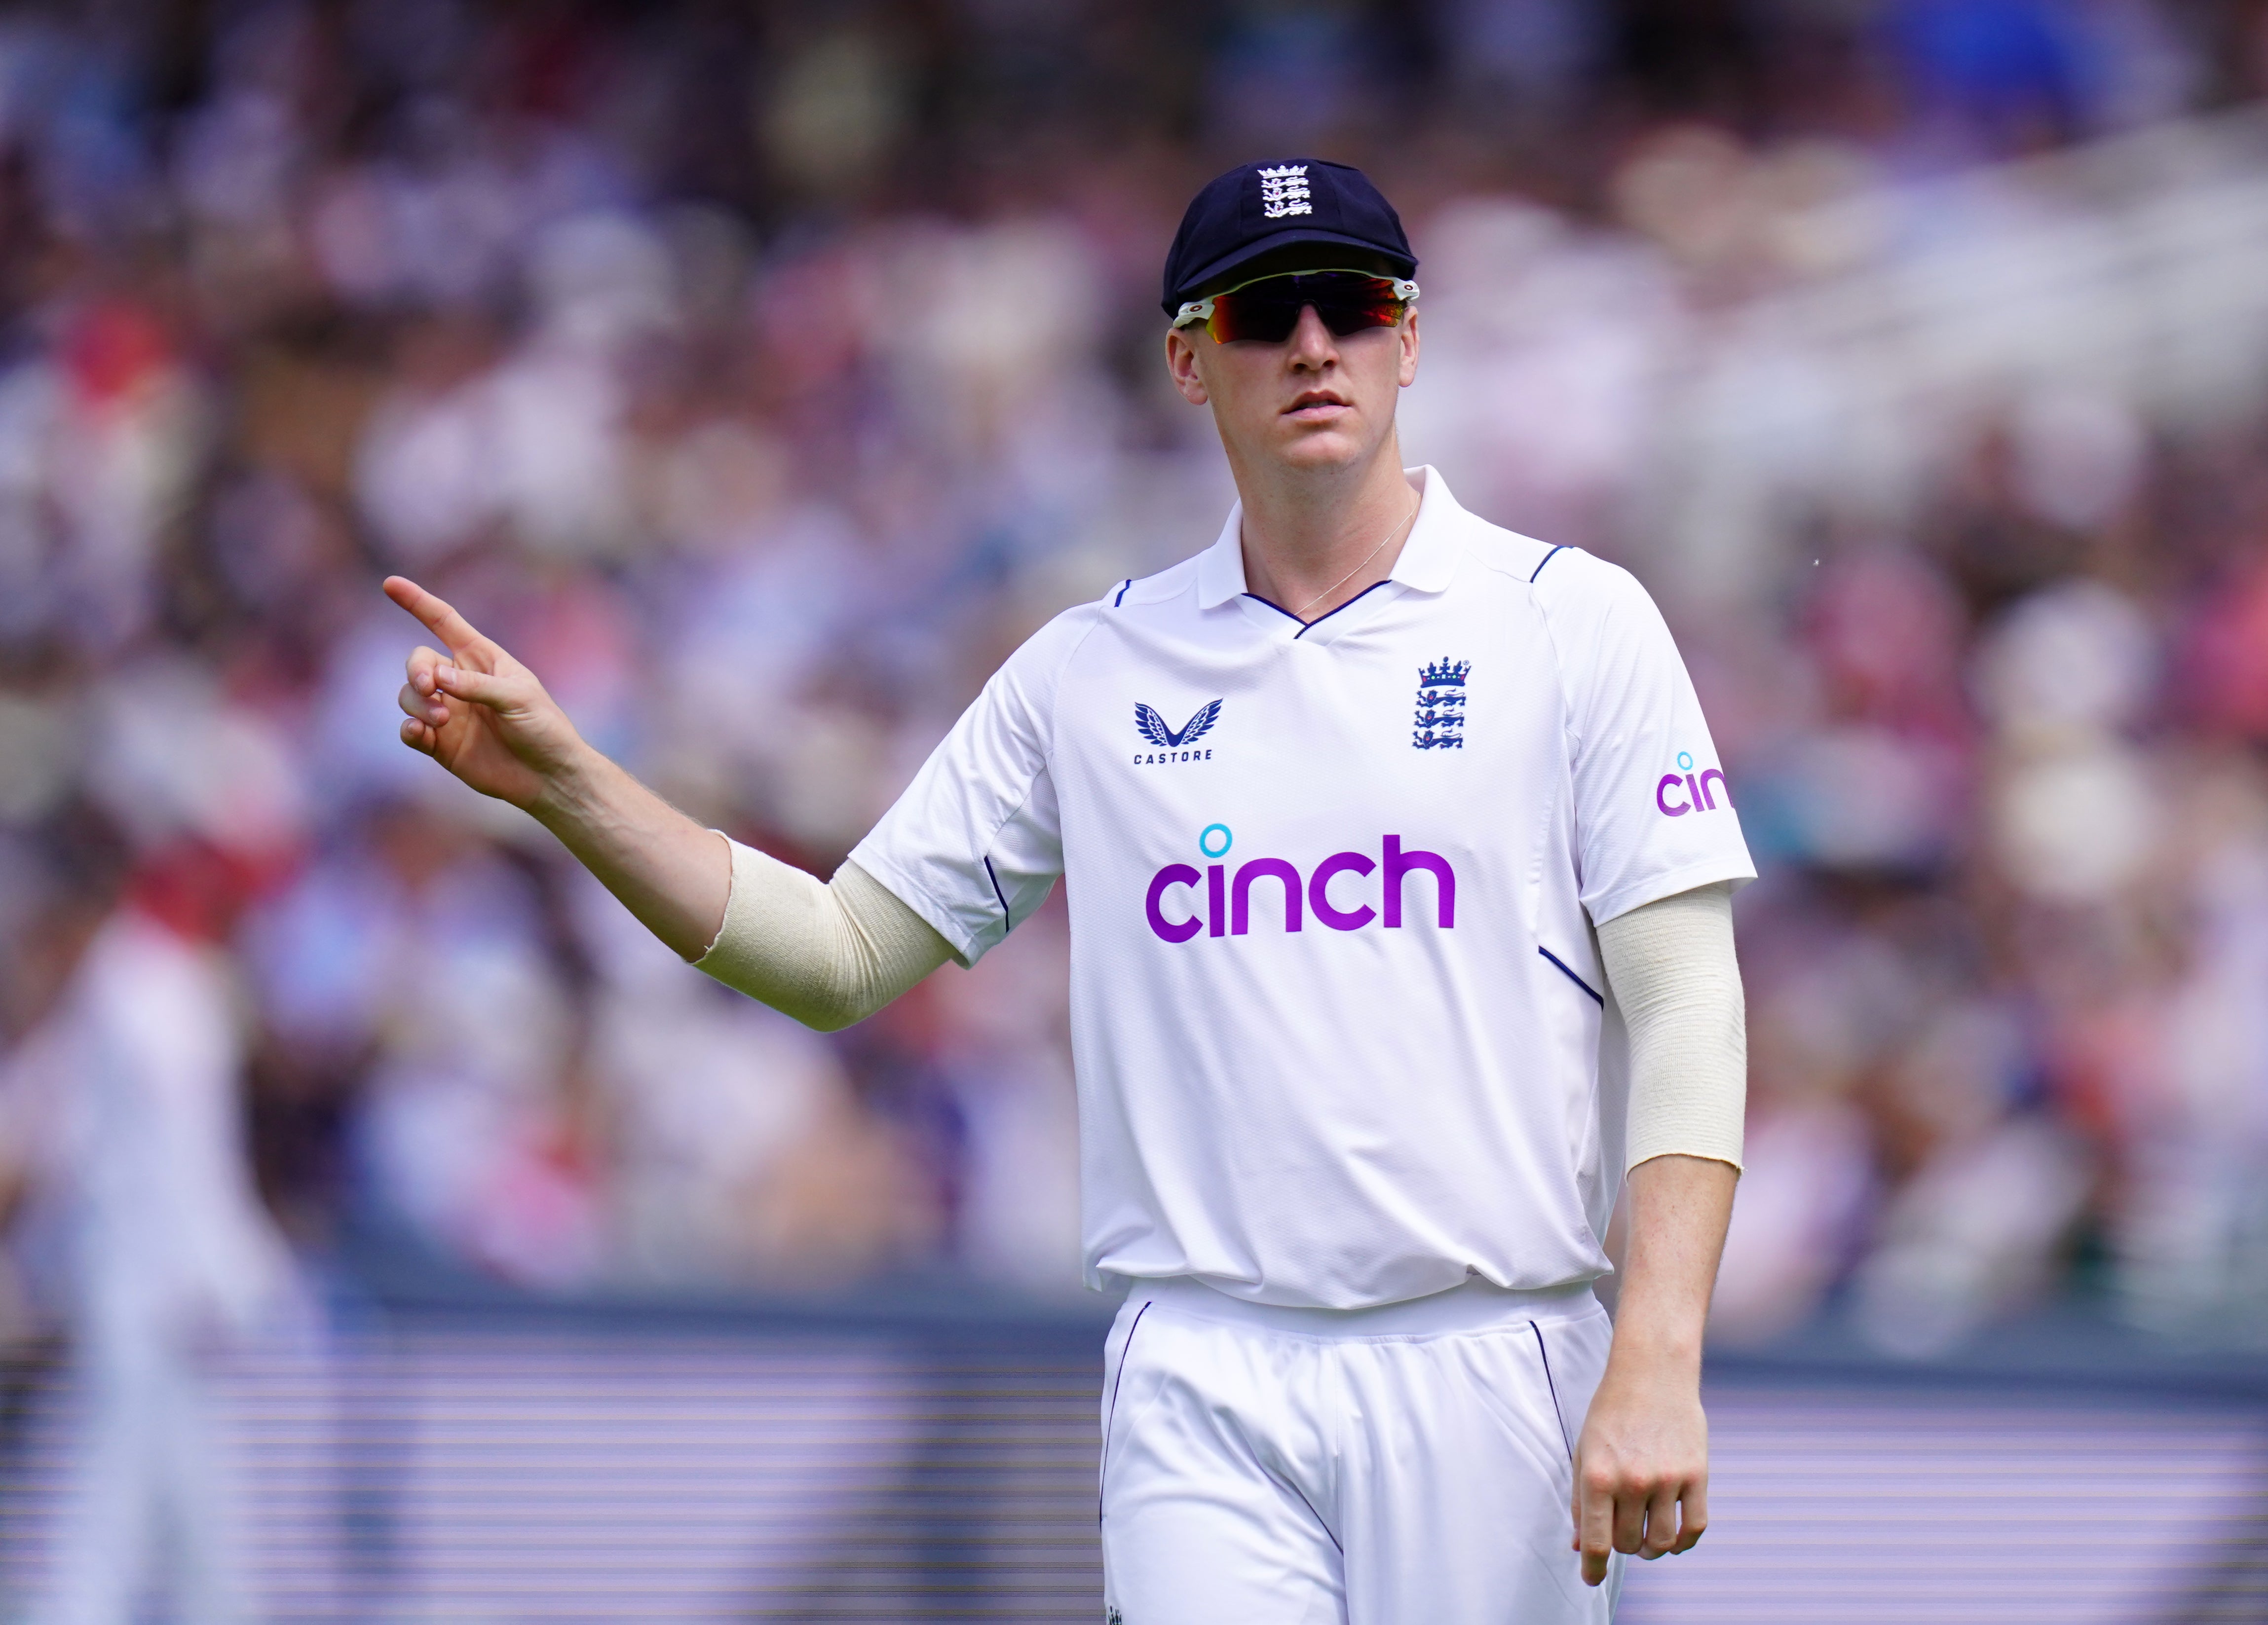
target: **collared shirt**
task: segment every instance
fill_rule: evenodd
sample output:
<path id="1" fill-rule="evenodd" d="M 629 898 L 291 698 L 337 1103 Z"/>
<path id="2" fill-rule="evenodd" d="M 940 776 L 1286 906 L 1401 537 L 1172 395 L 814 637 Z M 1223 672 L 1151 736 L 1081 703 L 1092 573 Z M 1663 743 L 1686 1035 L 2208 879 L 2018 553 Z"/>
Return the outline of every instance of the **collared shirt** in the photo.
<path id="1" fill-rule="evenodd" d="M 1658 897 L 1754 873 L 1697 699 L 1661 616 L 1631 575 L 1577 549 L 1549 547 L 1469 515 L 1427 467 L 1419 514 L 1388 578 L 1308 624 L 1246 591 L 1238 511 L 1205 553 L 1057 617 L 1005 663 L 853 857 L 974 961 L 1039 906 L 1059 874 L 1070 886 L 1071 1025 L 1080 1103 L 1084 1254 L 1090 1284 L 1189 1275 L 1259 1303 L 1351 1309 L 1421 1297 L 1476 1276 L 1513 1289 L 1592 1279 L 1609 1268 L 1601 1243 L 1623 1172 L 1624 1061 L 1594 927 Z"/>

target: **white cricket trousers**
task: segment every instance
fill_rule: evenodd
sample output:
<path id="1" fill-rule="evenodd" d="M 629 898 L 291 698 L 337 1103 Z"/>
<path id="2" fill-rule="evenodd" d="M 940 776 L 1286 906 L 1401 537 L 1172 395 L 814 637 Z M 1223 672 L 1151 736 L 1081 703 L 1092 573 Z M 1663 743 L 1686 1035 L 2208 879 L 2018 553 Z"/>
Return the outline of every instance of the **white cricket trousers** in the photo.
<path id="1" fill-rule="evenodd" d="M 1106 1348 L 1101 1504 L 1107 1620 L 1116 1625 L 1602 1625 L 1611 1618 L 1624 1559 L 1613 1557 L 1606 1585 L 1586 1588 L 1571 1540 L 1572 1448 L 1607 1361 L 1611 1324 L 1587 1285 L 1543 1292 L 1511 1292 L 1478 1281 L 1427 1298 L 1360 1311 L 1288 1309 L 1234 1300 L 1193 1279 L 1138 1283 L 1118 1315 Z"/>

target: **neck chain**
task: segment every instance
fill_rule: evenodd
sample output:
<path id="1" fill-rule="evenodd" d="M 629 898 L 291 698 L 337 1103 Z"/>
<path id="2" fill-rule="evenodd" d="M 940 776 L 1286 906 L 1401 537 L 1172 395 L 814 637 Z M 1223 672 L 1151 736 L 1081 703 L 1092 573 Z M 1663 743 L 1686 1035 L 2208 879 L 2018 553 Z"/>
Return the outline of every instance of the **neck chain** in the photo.
<path id="1" fill-rule="evenodd" d="M 1292 611 L 1295 619 L 1304 620 L 1307 610 L 1329 597 L 1373 561 L 1384 548 L 1395 540 L 1413 522 L 1423 502 L 1414 502 L 1409 514 L 1355 566 L 1324 590 Z"/>

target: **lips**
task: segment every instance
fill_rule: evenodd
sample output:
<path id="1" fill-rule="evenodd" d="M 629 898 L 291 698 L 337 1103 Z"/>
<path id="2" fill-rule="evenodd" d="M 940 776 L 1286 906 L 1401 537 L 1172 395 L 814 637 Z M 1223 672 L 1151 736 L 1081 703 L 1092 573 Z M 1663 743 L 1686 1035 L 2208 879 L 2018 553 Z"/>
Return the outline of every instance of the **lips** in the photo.
<path id="1" fill-rule="evenodd" d="M 1325 391 L 1309 391 L 1300 395 L 1285 409 L 1285 415 L 1294 415 L 1316 408 L 1348 408 L 1351 403 L 1334 392 Z"/>

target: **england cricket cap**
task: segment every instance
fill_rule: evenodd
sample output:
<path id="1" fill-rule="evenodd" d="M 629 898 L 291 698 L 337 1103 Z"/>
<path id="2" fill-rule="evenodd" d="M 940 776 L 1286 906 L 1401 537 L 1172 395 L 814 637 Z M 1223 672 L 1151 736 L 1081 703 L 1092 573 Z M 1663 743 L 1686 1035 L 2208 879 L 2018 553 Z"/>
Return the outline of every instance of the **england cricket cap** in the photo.
<path id="1" fill-rule="evenodd" d="M 1240 165 L 1207 183 L 1190 203 L 1166 260 L 1162 305 L 1169 318 L 1197 289 L 1266 253 L 1300 243 L 1361 249 L 1383 259 L 1402 276 L 1411 276 L 1418 264 L 1395 210 L 1360 171 L 1348 165 L 1298 158 Z"/>

